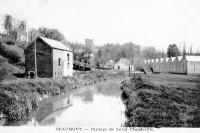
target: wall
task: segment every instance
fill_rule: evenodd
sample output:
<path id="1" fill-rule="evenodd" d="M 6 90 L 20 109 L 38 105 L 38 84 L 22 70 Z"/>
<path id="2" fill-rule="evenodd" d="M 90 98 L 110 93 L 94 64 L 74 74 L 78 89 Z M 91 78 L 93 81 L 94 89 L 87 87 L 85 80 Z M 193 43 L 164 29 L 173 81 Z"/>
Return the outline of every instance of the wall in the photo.
<path id="1" fill-rule="evenodd" d="M 115 69 L 118 70 L 124 70 L 125 71 L 129 69 L 129 66 L 128 66 L 123 63 L 119 62 L 115 64 Z M 118 69 L 119 66 L 120 69 Z"/>
<path id="2" fill-rule="evenodd" d="M 190 74 L 200 74 L 200 62 L 187 62 L 187 73 Z"/>
<path id="3" fill-rule="evenodd" d="M 72 52 L 59 50 L 57 49 L 53 49 L 53 73 L 54 77 L 62 77 L 73 76 L 73 56 Z M 60 57 L 61 59 L 61 66 L 58 65 L 59 59 Z M 67 54 L 69 54 L 69 62 L 68 59 Z M 68 65 L 69 63 L 69 67 Z"/>
<path id="4" fill-rule="evenodd" d="M 37 39 L 36 43 L 37 49 L 37 58 L 36 56 L 37 62 L 37 73 L 38 77 L 43 78 L 49 78 L 53 76 L 52 69 L 53 69 L 52 64 L 52 51 L 51 47 L 50 47 L 40 39 Z M 34 54 L 35 47 L 34 42 L 28 46 L 26 51 L 25 52 L 25 68 L 26 74 L 28 77 L 28 72 L 31 71 L 35 71 L 35 52 Z"/>

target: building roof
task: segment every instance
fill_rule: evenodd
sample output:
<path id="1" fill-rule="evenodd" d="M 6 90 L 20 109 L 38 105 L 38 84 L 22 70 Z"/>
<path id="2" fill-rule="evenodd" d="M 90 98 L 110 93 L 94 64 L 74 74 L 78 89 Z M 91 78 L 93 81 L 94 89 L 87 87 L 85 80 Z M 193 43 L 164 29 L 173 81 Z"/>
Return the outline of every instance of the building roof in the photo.
<path id="1" fill-rule="evenodd" d="M 166 62 L 168 62 L 170 58 L 165 58 L 166 60 Z"/>
<path id="2" fill-rule="evenodd" d="M 186 56 L 186 61 L 189 61 L 200 62 L 200 56 L 187 56 L 186 54 L 185 58 Z"/>
<path id="3" fill-rule="evenodd" d="M 182 61 L 180 60 L 184 57 L 182 56 L 178 56 L 178 61 Z"/>
<path id="4" fill-rule="evenodd" d="M 116 63 L 123 63 L 127 65 L 130 65 L 130 61 L 124 58 L 122 58 Z"/>
<path id="5" fill-rule="evenodd" d="M 156 64 L 159 60 L 160 59 L 156 59 Z"/>
<path id="6" fill-rule="evenodd" d="M 51 47 L 57 49 L 69 51 L 73 51 L 71 49 L 62 43 L 62 42 L 50 39 L 45 38 L 40 36 L 39 38 L 40 38 L 45 42 Z"/>
<path id="7" fill-rule="evenodd" d="M 114 63 L 114 61 L 112 60 L 107 61 L 110 63 Z"/>
<path id="8" fill-rule="evenodd" d="M 164 60 L 164 58 L 160 58 L 161 64 Z"/>
<path id="9" fill-rule="evenodd" d="M 171 57 L 172 62 L 177 58 L 175 57 Z"/>

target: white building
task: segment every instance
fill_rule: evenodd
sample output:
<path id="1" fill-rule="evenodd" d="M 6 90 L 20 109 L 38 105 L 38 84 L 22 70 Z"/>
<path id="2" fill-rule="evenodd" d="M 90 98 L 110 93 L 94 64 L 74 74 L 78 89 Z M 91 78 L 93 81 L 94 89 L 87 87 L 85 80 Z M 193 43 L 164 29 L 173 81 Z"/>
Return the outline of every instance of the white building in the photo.
<path id="1" fill-rule="evenodd" d="M 133 71 L 134 70 L 134 66 L 131 66 L 131 65 L 130 61 L 124 58 L 121 58 L 117 63 L 116 61 L 114 68 L 116 69 L 114 70 L 124 71 L 128 71 L 130 66 L 131 69 L 129 70 Z"/>

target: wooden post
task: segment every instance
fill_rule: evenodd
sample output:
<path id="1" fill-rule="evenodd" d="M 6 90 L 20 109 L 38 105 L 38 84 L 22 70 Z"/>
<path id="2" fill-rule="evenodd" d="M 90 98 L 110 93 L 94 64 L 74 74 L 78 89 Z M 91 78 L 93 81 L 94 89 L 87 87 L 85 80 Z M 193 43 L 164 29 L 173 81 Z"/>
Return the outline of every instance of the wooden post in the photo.
<path id="1" fill-rule="evenodd" d="M 131 67 L 131 71 L 134 71 L 132 70 L 133 68 L 133 54 L 132 52 L 132 56 Z"/>
<path id="2" fill-rule="evenodd" d="M 37 57 L 36 53 L 37 55 L 36 48 L 36 38 L 34 42 L 35 44 L 35 52 L 34 50 L 35 54 L 35 78 L 37 78 Z"/>

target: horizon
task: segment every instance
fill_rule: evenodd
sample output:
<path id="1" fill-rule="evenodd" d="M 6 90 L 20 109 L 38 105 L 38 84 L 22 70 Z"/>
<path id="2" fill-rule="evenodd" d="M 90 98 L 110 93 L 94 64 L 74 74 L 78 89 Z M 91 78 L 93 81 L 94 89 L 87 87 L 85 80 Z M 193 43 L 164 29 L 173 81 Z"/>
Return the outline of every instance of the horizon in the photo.
<path id="1" fill-rule="evenodd" d="M 175 44 L 182 49 L 185 42 L 187 52 L 193 46 L 193 52 L 200 51 L 200 38 L 198 37 L 200 34 L 200 1 L 196 0 L 151 0 L 147 1 L 143 0 L 108 0 L 110 1 L 102 0 L 84 0 L 86 1 L 76 0 L 72 1 L 68 0 L 59 0 L 59 2 L 55 0 L 0 0 L 0 12 L 3 14 L 9 14 L 16 18 L 22 19 L 26 21 L 29 28 L 36 28 L 43 27 L 57 29 L 64 35 L 67 41 L 73 42 L 84 43 L 85 38 L 90 38 L 94 40 L 94 46 L 102 46 L 107 43 L 120 44 L 131 42 L 142 47 L 152 46 L 161 51 L 166 51 L 169 44 Z"/>

